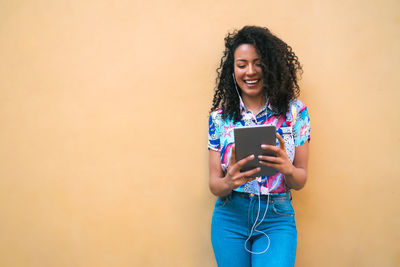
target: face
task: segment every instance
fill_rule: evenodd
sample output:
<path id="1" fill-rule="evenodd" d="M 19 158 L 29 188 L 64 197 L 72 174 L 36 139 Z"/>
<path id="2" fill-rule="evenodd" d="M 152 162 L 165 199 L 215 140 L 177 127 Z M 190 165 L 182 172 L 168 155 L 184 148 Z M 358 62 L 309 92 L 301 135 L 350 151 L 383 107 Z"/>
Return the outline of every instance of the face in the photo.
<path id="1" fill-rule="evenodd" d="M 238 46 L 234 53 L 234 72 L 238 86 L 240 87 L 242 93 L 242 97 L 263 97 L 263 80 L 262 75 L 261 60 L 254 46 L 250 44 L 243 44 Z"/>

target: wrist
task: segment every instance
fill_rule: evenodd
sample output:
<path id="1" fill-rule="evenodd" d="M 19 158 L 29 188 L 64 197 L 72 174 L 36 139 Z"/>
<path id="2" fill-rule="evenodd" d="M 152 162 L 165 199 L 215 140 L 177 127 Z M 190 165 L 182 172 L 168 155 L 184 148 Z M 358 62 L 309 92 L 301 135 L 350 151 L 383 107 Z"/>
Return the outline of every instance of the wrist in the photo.
<path id="1" fill-rule="evenodd" d="M 220 196 L 222 197 L 228 195 L 233 189 L 232 185 L 231 184 L 229 179 L 225 176 L 226 177 L 222 178 L 222 185 L 223 185 L 221 189 L 221 193 Z"/>
<path id="2" fill-rule="evenodd" d="M 290 166 L 287 172 L 284 173 L 284 176 L 287 177 L 293 177 L 296 167 L 292 164 L 290 164 Z"/>

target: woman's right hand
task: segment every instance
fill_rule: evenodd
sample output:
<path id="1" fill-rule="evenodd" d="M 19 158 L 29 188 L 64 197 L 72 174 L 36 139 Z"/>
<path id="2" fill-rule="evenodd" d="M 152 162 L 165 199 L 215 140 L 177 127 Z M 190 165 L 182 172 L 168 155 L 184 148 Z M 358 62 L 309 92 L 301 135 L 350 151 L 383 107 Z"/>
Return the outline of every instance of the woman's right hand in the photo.
<path id="1" fill-rule="evenodd" d="M 235 189 L 244 184 L 257 178 L 255 177 L 248 177 L 260 171 L 262 169 L 259 167 L 244 172 L 240 172 L 244 165 L 253 160 L 255 156 L 251 155 L 236 162 L 235 151 L 235 145 L 233 145 L 232 148 L 230 161 L 225 177 L 223 178 L 230 189 Z"/>

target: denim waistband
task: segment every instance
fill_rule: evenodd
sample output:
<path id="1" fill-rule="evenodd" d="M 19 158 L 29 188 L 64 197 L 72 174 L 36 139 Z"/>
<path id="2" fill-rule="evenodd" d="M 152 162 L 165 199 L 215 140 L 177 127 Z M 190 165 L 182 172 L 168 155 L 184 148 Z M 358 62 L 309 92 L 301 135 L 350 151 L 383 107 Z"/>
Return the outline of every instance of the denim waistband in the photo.
<path id="1" fill-rule="evenodd" d="M 269 197 L 271 200 L 273 199 L 277 200 L 282 199 L 288 199 L 292 200 L 292 194 L 290 190 L 284 193 L 274 194 L 270 194 Z M 242 192 L 240 192 L 232 190 L 231 192 L 231 196 L 236 196 L 248 199 L 250 199 L 254 197 L 257 197 L 258 199 L 258 195 L 250 193 Z M 267 199 L 268 197 L 268 195 L 260 195 L 260 198 L 263 199 Z"/>

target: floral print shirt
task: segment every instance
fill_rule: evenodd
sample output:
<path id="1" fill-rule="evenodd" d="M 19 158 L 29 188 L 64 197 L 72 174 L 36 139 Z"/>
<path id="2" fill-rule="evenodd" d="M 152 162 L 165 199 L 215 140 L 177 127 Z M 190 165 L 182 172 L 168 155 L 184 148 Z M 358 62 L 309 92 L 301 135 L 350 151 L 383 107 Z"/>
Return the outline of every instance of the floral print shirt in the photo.
<path id="1" fill-rule="evenodd" d="M 241 120 L 235 123 L 232 119 L 222 119 L 222 113 L 221 109 L 212 112 L 209 118 L 208 147 L 209 149 L 220 152 L 222 170 L 226 173 L 230 161 L 232 145 L 234 144 L 234 128 L 239 127 L 259 125 L 274 125 L 279 133 L 285 141 L 285 148 L 290 161 L 293 162 L 295 154 L 295 147 L 303 145 L 305 142 L 310 140 L 310 121 L 307 107 L 299 100 L 296 99 L 291 101 L 289 111 L 284 115 L 279 115 L 274 112 L 268 101 L 262 109 L 255 116 L 252 111 L 248 111 L 241 100 Z M 284 175 L 277 171 L 275 175 L 271 176 L 258 177 L 254 180 L 246 183 L 234 190 L 240 192 L 244 192 L 256 194 L 278 193 L 285 193 L 288 189 L 286 185 Z M 280 145 L 277 138 L 277 146 Z"/>

